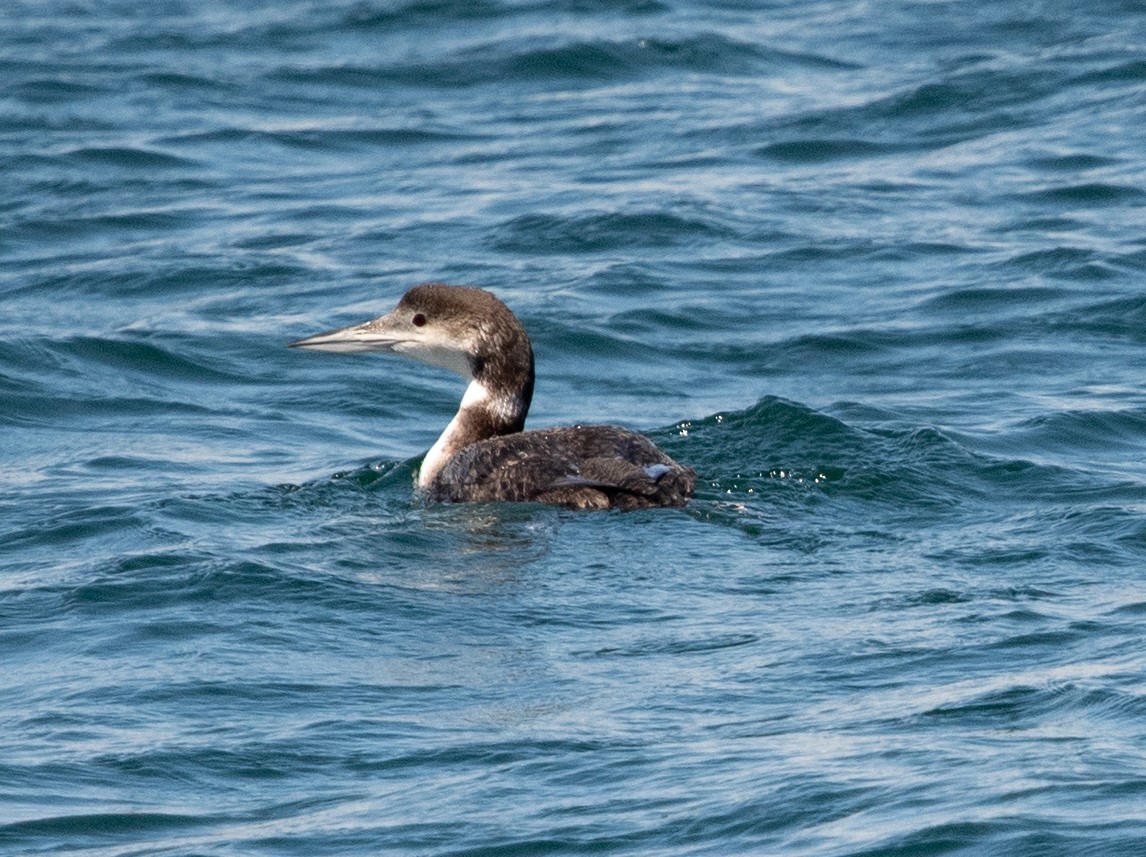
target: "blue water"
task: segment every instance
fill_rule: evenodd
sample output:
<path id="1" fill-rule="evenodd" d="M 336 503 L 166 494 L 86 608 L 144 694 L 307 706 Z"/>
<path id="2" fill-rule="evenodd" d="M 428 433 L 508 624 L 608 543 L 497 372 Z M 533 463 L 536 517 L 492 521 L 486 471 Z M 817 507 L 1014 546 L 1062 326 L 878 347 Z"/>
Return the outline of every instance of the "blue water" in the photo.
<path id="1" fill-rule="evenodd" d="M 832 2 L 249 0 L 245 3 L 19 0 L 4 5 L 0 57 L 0 853 L 18 855 L 1125 855 L 1146 853 L 1146 10 L 1140 2 Z M 418 459 L 453 413 L 462 384 L 444 372 L 386 357 L 296 353 L 288 340 L 383 313 L 410 284 L 435 279 L 489 287 L 514 308 L 533 335 L 540 370 L 531 426 L 607 420 L 643 430 L 701 476 L 689 508 L 619 514 L 512 505 L 423 507 L 410 489 Z"/>

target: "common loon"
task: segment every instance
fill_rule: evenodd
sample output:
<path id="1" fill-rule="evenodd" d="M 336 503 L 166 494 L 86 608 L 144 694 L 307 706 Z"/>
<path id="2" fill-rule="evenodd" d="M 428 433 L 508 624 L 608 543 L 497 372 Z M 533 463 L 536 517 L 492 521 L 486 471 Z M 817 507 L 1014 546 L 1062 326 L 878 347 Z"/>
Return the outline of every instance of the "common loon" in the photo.
<path id="1" fill-rule="evenodd" d="M 677 463 L 642 435 L 615 426 L 593 425 L 523 431 L 535 380 L 532 346 L 526 331 L 507 306 L 489 292 L 471 287 L 429 283 L 412 287 L 391 312 L 369 322 L 325 332 L 289 344 L 293 347 L 339 352 L 378 351 L 397 354 L 456 372 L 468 381 L 458 412 L 422 460 L 417 484 L 429 500 L 448 502 L 497 501 L 535 501 L 581 509 L 667 507 L 683 506 L 694 491 L 696 472 Z"/>

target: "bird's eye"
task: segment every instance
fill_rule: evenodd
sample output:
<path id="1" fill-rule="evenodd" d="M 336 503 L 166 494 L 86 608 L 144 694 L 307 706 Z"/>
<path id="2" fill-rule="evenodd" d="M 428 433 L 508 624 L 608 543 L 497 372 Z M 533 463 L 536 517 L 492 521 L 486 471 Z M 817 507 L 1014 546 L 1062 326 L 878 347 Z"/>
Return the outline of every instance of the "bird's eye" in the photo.
<path id="1" fill-rule="evenodd" d="M 426 316 L 421 313 L 416 313 L 412 319 L 412 324 L 417 327 L 421 327 L 425 325 L 427 321 Z"/>

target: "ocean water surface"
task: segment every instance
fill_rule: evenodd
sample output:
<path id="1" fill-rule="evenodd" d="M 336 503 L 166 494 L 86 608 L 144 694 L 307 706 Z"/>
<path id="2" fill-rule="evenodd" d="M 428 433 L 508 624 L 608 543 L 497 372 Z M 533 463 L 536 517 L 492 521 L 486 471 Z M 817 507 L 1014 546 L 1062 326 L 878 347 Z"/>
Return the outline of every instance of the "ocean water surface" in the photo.
<path id="1" fill-rule="evenodd" d="M 675 0 L 324 0 L 142 3 L 135 0 L 16 0 L 0 26 L 0 850 L 15 855 L 1125 855 L 1146 851 L 1146 7 L 1137 2 L 915 0 L 723 2 Z M 539 373 L 530 426 L 606 420 L 642 430 L 701 476 L 687 509 L 590 514 L 528 505 L 424 506 L 411 490 L 418 461 L 456 409 L 462 383 L 447 373 L 394 358 L 296 353 L 287 341 L 386 312 L 408 286 L 431 279 L 488 287 L 516 311 L 534 338 Z"/>

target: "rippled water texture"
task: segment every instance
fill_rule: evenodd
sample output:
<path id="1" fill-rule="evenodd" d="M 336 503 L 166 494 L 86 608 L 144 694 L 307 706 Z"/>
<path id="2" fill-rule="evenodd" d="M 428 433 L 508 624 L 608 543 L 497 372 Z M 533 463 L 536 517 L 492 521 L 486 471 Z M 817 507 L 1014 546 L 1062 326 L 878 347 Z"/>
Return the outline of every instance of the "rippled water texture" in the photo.
<path id="1" fill-rule="evenodd" d="M 1123 855 L 1146 853 L 1146 153 L 1146 12 L 1139 2 L 624 2 L 300 0 L 174 3 L 17 0 L 4 6 L 0 59 L 0 854 L 117 855 Z M 431 279 L 489 287 L 516 310 L 534 337 L 539 373 L 531 426 L 607 420 L 643 430 L 702 477 L 687 510 L 586 514 L 533 506 L 422 506 L 412 494 L 413 472 L 460 398 L 458 378 L 393 358 L 296 353 L 288 340 L 383 313 L 409 285 Z"/>

